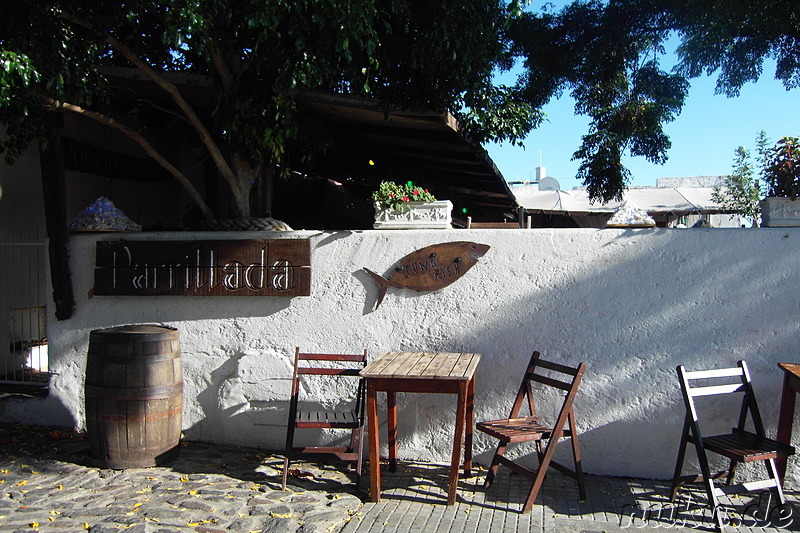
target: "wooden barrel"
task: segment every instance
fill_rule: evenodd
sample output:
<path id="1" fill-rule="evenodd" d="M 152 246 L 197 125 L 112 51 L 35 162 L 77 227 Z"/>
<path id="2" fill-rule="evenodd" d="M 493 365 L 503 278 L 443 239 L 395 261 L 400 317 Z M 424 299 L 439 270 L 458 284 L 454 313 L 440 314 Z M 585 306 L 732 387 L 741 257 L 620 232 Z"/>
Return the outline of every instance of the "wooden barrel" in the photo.
<path id="1" fill-rule="evenodd" d="M 92 331 L 90 335 L 85 382 L 85 404 L 86 426 L 90 447 L 90 460 L 94 465 L 106 468 L 119 469 L 157 466 L 174 459 L 178 454 L 182 425 L 183 384 L 178 335 L 177 329 L 153 325 L 129 325 Z"/>

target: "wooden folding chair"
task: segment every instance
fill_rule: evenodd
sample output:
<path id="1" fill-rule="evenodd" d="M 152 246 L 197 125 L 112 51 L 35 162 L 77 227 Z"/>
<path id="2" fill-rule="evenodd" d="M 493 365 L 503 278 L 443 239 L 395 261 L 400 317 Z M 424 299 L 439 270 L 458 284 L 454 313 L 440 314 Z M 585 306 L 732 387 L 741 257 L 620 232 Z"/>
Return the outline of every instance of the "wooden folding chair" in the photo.
<path id="1" fill-rule="evenodd" d="M 688 371 L 681 364 L 677 369 L 686 409 L 686 413 L 671 490 L 670 498 L 673 502 L 680 484 L 703 482 L 717 530 L 721 531 L 724 525 L 724 513 L 720 511 L 718 497 L 731 494 L 774 488 L 781 504 L 786 503 L 776 469 L 775 459 L 794 454 L 794 448 L 766 437 L 746 363 L 740 360 L 737 367 L 710 370 Z M 730 433 L 704 437 L 701 433 L 694 398 L 723 394 L 743 394 L 737 424 Z M 732 484 L 738 463 L 763 461 L 767 471 L 767 478 L 738 484 Z M 680 476 L 688 442 L 694 443 L 701 472 L 699 476 Z M 729 459 L 730 465 L 727 471 L 711 473 L 706 452 L 713 452 Z M 754 433 L 746 429 L 748 412 L 751 416 Z M 714 479 L 725 478 L 725 487 L 714 486 Z"/>
<path id="2" fill-rule="evenodd" d="M 314 455 L 322 457 L 334 457 L 343 461 L 356 463 L 357 484 L 360 480 L 362 461 L 364 427 L 365 385 L 359 373 L 367 364 L 367 349 L 361 354 L 329 354 L 301 352 L 298 346 L 295 354 L 282 481 L 282 488 L 286 489 L 290 460 L 301 455 Z M 331 379 L 346 378 L 354 381 L 354 398 L 342 398 L 351 402 L 347 410 L 307 410 L 299 408 L 301 384 L 305 387 L 304 401 L 314 401 L 309 393 L 310 385 L 302 376 L 326 376 Z M 295 432 L 297 428 L 333 429 L 349 429 L 351 433 L 349 447 L 309 447 L 295 446 Z"/>
<path id="3" fill-rule="evenodd" d="M 553 468 L 576 479 L 581 500 L 585 499 L 585 487 L 583 479 L 573 402 L 587 365 L 583 363 L 574 368 L 541 359 L 539 351 L 534 351 L 530 360 L 514 402 L 508 419 L 481 422 L 476 425 L 477 429 L 500 440 L 488 471 L 484 486 L 490 488 L 500 464 L 505 465 L 513 471 L 534 480 L 522 510 L 522 514 L 530 512 L 549 468 Z M 548 426 L 538 417 L 532 389 L 532 382 L 559 389 L 566 392 L 559 414 L 553 426 Z M 535 441 L 539 465 L 537 470 L 531 470 L 509 459 L 505 456 L 508 444 Z M 574 464 L 573 470 L 553 460 L 556 445 L 562 437 L 570 437 Z M 519 417 L 523 403 L 526 399 L 531 415 L 526 417 Z M 547 446 L 543 448 L 542 440 L 547 440 Z M 542 373 L 543 369 L 551 372 Z"/>

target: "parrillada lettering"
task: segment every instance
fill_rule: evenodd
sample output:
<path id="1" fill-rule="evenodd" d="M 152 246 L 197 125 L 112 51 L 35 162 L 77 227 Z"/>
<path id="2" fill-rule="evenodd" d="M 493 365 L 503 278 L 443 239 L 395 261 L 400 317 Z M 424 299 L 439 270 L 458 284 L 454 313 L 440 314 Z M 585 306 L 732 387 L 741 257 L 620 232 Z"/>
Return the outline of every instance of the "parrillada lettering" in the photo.
<path id="1" fill-rule="evenodd" d="M 220 287 L 227 291 L 259 291 L 271 288 L 278 291 L 287 291 L 295 288 L 294 265 L 286 259 L 269 258 L 269 244 L 260 249 L 254 261 L 241 260 L 231 260 L 220 264 L 217 251 L 213 248 L 196 248 L 185 254 L 181 261 L 167 263 L 148 261 L 138 262 L 128 245 L 112 252 L 111 271 L 111 289 L 119 289 L 128 284 L 138 291 L 152 291 L 160 289 L 191 291 L 199 292 Z"/>

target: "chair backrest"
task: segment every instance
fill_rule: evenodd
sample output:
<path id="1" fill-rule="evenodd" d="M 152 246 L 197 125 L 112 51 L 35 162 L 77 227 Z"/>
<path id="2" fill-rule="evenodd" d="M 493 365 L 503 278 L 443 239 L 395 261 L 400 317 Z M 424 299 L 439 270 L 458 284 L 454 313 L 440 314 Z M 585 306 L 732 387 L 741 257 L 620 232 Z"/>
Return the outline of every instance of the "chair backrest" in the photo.
<path id="1" fill-rule="evenodd" d="M 296 347 L 292 384 L 291 398 L 292 408 L 296 408 L 299 397 L 301 376 L 307 375 L 318 376 L 345 377 L 354 377 L 358 379 L 355 402 L 357 414 L 363 413 L 365 394 L 364 381 L 360 377 L 359 373 L 367 364 L 367 349 L 360 354 L 338 354 L 302 352 L 299 347 Z"/>
<path id="2" fill-rule="evenodd" d="M 509 418 L 518 418 L 522 407 L 526 399 L 531 416 L 538 416 L 533 390 L 533 383 L 556 388 L 566 392 L 559 414 L 557 425 L 561 423 L 571 409 L 581 381 L 586 369 L 586 363 L 581 363 L 576 367 L 571 367 L 550 361 L 542 359 L 540 352 L 534 350 L 528 365 L 513 405 Z"/>
<path id="3" fill-rule="evenodd" d="M 753 389 L 749 372 L 745 361 L 738 361 L 737 367 L 694 371 L 687 371 L 683 365 L 679 365 L 677 369 L 688 417 L 692 423 L 695 436 L 700 437 L 698 421 L 698 415 L 694 399 L 698 397 L 722 395 L 727 394 L 742 394 L 741 403 L 736 430 L 745 432 L 748 412 L 750 413 L 756 434 L 763 437 L 765 432 Z"/>

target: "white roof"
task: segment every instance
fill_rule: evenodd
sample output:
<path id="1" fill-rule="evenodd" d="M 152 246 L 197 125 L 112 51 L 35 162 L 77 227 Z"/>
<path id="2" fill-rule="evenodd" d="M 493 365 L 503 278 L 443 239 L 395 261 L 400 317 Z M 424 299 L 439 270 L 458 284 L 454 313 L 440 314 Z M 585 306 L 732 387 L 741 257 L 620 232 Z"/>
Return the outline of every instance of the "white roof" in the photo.
<path id="1" fill-rule="evenodd" d="M 598 202 L 590 203 L 586 189 L 575 189 L 567 191 L 539 191 L 537 185 L 516 187 L 511 189 L 519 204 L 527 210 L 550 213 L 613 213 L 625 201 L 651 214 L 658 213 L 716 213 L 725 212 L 722 206 L 710 200 L 714 188 L 708 187 L 664 187 L 630 188 L 624 192 L 623 201 L 614 201 L 604 204 Z"/>

